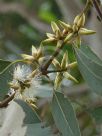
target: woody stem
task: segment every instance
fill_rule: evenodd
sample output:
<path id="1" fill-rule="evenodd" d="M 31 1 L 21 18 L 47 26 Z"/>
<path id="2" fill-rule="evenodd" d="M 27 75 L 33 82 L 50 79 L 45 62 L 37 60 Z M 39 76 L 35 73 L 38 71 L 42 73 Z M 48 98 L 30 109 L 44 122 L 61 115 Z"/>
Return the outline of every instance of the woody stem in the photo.
<path id="1" fill-rule="evenodd" d="M 52 62 L 55 57 L 57 57 L 57 56 L 60 52 L 64 45 L 64 43 L 61 39 L 59 42 L 60 42 L 60 46 L 58 47 L 50 58 L 46 63 L 46 64 L 41 67 L 41 71 L 43 75 L 45 75 L 49 66 Z"/>

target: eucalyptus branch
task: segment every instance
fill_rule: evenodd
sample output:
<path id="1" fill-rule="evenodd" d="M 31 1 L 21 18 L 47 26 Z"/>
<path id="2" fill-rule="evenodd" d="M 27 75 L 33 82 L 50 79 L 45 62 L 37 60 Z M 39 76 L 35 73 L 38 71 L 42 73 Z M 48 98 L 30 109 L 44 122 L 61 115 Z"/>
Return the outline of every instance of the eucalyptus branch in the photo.
<path id="1" fill-rule="evenodd" d="M 2 101 L 0 101 L 0 108 L 6 107 L 10 101 L 12 101 L 15 95 L 15 93 L 13 94 L 10 96 L 9 96 Z"/>
<path id="2" fill-rule="evenodd" d="M 45 65 L 41 67 L 41 71 L 43 75 L 45 75 L 47 70 L 49 66 L 52 62 L 55 57 L 57 57 L 57 56 L 60 52 L 64 45 L 64 42 L 60 40 L 60 47 L 58 47 L 54 53 L 46 63 Z"/>
<path id="3" fill-rule="evenodd" d="M 56 91 L 61 84 L 63 79 L 65 78 L 69 80 L 71 80 L 77 83 L 78 83 L 78 80 L 70 74 L 67 70 L 71 68 L 74 68 L 77 64 L 77 62 L 74 62 L 70 64 L 68 64 L 68 51 L 66 50 L 62 57 L 61 64 L 56 58 L 60 53 L 65 45 L 70 43 L 71 45 L 74 42 L 79 45 L 80 45 L 81 41 L 81 35 L 87 35 L 94 34 L 95 32 L 95 31 L 84 28 L 85 22 L 85 14 L 90 6 L 90 1 L 88 0 L 84 9 L 82 13 L 76 16 L 72 24 L 64 23 L 66 22 L 59 21 L 59 25 L 56 24 L 58 23 L 52 22 L 51 25 L 53 32 L 53 34 L 47 33 L 47 39 L 41 42 L 40 46 L 37 50 L 34 45 L 33 47 L 32 45 L 32 51 L 31 55 L 25 54 L 20 55 L 22 56 L 23 60 L 19 60 L 12 63 L 6 68 L 5 68 L 3 72 L 9 68 L 9 67 L 18 62 L 25 62 L 29 65 L 33 64 L 35 61 L 37 65 L 32 70 L 29 68 L 23 65 L 18 65 L 15 69 L 13 75 L 13 79 L 10 83 L 10 90 L 12 89 L 18 92 L 22 100 L 22 96 L 25 95 L 27 95 L 26 92 L 31 90 L 29 88 L 35 87 L 37 83 L 40 84 L 37 78 L 41 77 L 42 75 L 49 76 L 46 74 L 59 72 L 56 76 L 55 80 L 54 81 L 54 88 Z M 44 59 L 47 56 L 44 56 L 42 47 L 44 42 L 47 42 L 47 44 L 54 42 L 57 42 L 56 49 L 53 54 L 49 59 L 49 60 L 44 63 L 44 65 L 43 66 Z M 6 105 L 13 99 L 14 95 L 9 97 L 0 103 L 0 107 L 2 107 Z M 48 69 L 51 64 L 52 64 L 58 69 L 50 71 Z M 62 74 L 59 73 L 63 72 L 62 73 Z M 27 98 L 29 97 L 27 96 L 26 96 Z M 32 89 L 35 90 L 37 89 Z M 59 26 L 60 24 L 60 28 Z"/>
<path id="4" fill-rule="evenodd" d="M 59 73 L 67 71 L 67 67 L 66 69 L 62 69 L 56 70 L 47 71 L 47 74 L 51 73 L 55 73 L 59 72 Z"/>
<path id="5" fill-rule="evenodd" d="M 65 44 L 66 44 L 73 39 L 73 38 L 76 33 L 74 31 L 73 33 L 69 33 L 65 38 L 64 36 L 64 32 L 63 35 L 61 38 L 64 40 L 58 40 L 57 43 L 58 44 L 56 49 L 52 56 L 50 58 L 45 64 L 45 65 L 41 67 L 41 71 L 43 75 L 45 75 L 48 68 L 54 59 L 55 58 L 59 55 L 60 52 L 63 48 Z"/>
<path id="6" fill-rule="evenodd" d="M 53 59 L 57 57 L 57 56 L 60 52 L 64 45 L 66 41 L 64 43 L 63 39 L 61 42 L 60 40 L 60 47 L 56 49 L 56 51 L 54 53 L 46 63 L 45 65 L 41 67 L 41 71 L 43 75 L 44 74 L 45 75 L 48 68 L 51 63 L 52 63 Z M 87 0 L 87 1 L 86 5 L 81 14 L 79 18 L 80 19 L 83 14 L 87 14 L 86 13 L 90 7 L 91 4 L 90 0 Z M 70 37 L 72 38 L 74 36 Z M 75 34 L 74 32 L 73 35 Z M 78 20 L 77 19 L 77 21 L 78 21 Z M 70 40 L 71 40 L 71 39 L 70 39 Z"/>
<path id="7" fill-rule="evenodd" d="M 58 73 L 64 72 L 71 68 L 75 68 L 73 67 L 77 66 L 77 62 L 72 62 L 74 63 L 68 64 L 68 66 L 64 69 L 52 70 L 49 71 L 48 69 L 46 72 L 47 74 L 51 73 L 55 73 L 60 72 Z"/>

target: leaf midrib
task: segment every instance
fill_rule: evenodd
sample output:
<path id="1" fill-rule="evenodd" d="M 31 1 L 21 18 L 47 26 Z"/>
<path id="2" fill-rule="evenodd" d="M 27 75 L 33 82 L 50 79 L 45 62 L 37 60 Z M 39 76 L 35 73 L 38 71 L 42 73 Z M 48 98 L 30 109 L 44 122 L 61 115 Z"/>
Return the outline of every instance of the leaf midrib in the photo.
<path id="1" fill-rule="evenodd" d="M 92 70 L 87 67 L 83 62 L 81 58 L 78 54 L 76 50 L 76 52 L 79 58 L 83 65 L 87 68 L 90 73 L 91 73 L 97 78 L 101 80 L 102 80 L 102 78 L 101 78 L 95 74 L 94 74 Z"/>
<path id="2" fill-rule="evenodd" d="M 63 110 L 60 105 L 60 103 L 55 93 L 54 94 L 56 99 L 59 107 L 62 112 L 63 118 L 64 116 L 65 121 L 69 128 L 73 136 L 74 136 L 74 134 L 67 120 Z"/>

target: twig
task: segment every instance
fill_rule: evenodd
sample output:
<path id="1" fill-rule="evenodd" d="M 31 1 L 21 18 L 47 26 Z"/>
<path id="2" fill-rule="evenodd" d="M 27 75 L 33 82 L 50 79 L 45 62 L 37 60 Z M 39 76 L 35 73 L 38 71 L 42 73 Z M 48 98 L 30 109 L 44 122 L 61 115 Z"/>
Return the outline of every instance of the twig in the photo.
<path id="1" fill-rule="evenodd" d="M 73 67 L 77 66 L 77 62 L 76 61 L 70 64 L 68 64 L 68 65 L 65 69 L 53 70 L 47 70 L 46 72 L 47 74 L 52 73 L 60 72 L 64 72 L 71 68 L 75 68 Z"/>
<path id="2" fill-rule="evenodd" d="M 11 100 L 13 100 L 15 93 L 13 94 L 10 96 L 9 96 L 2 101 L 0 103 L 0 108 L 6 107 Z"/>
<path id="3" fill-rule="evenodd" d="M 90 0 L 87 0 L 85 7 L 82 12 L 82 13 L 86 14 L 92 4 Z"/>
<path id="4" fill-rule="evenodd" d="M 63 47 L 64 46 L 64 42 L 62 41 L 60 41 L 61 43 L 60 47 L 56 49 L 56 51 L 54 53 L 46 63 L 45 65 L 41 67 L 41 71 L 43 75 L 46 75 L 46 72 L 49 66 L 52 62 L 55 57 L 57 56 Z"/>

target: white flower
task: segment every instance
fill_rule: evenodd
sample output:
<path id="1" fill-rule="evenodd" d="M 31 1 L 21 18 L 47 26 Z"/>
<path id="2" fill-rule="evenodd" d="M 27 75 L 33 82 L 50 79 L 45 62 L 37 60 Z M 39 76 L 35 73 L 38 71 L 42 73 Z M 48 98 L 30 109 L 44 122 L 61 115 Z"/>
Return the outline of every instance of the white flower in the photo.
<path id="1" fill-rule="evenodd" d="M 22 81 L 23 82 L 28 79 L 29 73 L 30 75 L 32 71 L 31 71 L 30 67 L 29 67 L 25 65 L 19 65 L 16 67 L 15 68 L 13 75 L 13 79 L 18 81 Z"/>
<path id="2" fill-rule="evenodd" d="M 39 85 L 40 87 L 41 81 L 40 77 L 36 75 L 33 79 L 32 77 L 31 83 L 29 88 L 25 88 L 25 89 L 22 94 L 23 96 L 24 97 L 29 98 L 33 98 L 37 96 Z"/>
<path id="3" fill-rule="evenodd" d="M 24 96 L 22 97 L 33 99 L 36 97 L 46 98 L 47 97 L 52 97 L 53 95 L 53 91 L 52 86 L 51 86 L 47 84 L 42 84 L 42 79 L 41 78 L 43 77 L 39 76 L 41 77 L 36 76 L 31 80 L 31 84 L 30 87 L 25 89 L 22 94 Z"/>

